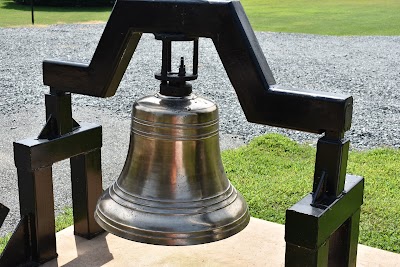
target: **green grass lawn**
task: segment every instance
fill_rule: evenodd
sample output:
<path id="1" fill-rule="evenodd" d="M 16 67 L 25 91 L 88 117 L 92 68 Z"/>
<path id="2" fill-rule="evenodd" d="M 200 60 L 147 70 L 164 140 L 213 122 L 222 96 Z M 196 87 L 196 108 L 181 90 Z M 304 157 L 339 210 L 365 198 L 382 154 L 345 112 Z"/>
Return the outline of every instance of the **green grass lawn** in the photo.
<path id="1" fill-rule="evenodd" d="M 241 0 L 243 5 L 254 29 L 258 31 L 290 32 L 335 35 L 400 35 L 400 0 L 394 0 L 280 0 Z M 35 24 L 40 25 L 97 21 L 107 21 L 112 7 L 93 8 L 54 7 L 35 7 Z M 0 0 L 0 27 L 18 26 L 31 24 L 30 6 L 17 5 L 11 0 Z"/>
<path id="2" fill-rule="evenodd" d="M 255 30 L 262 31 L 308 33 L 330 35 L 400 35 L 400 0 L 294 0 L 241 0 L 244 7 Z"/>
<path id="3" fill-rule="evenodd" d="M 83 22 L 90 22 L 107 21 L 111 11 L 112 7 L 52 7 L 38 6 L 34 8 L 35 25 L 61 24 Z M 9 27 L 27 25 L 31 25 L 31 7 L 28 5 L 22 5 L 14 3 L 12 0 L 0 0 L 0 27 Z"/>
<path id="4" fill-rule="evenodd" d="M 315 157 L 315 148 L 308 145 L 302 145 L 280 135 L 270 134 L 255 139 L 248 145 L 237 149 L 224 151 L 222 157 L 226 172 L 229 178 L 235 186 L 244 196 L 249 205 L 251 216 L 281 224 L 285 223 L 285 211 L 301 199 L 312 190 L 313 172 Z M 366 151 L 355 151 L 350 153 L 348 167 L 348 173 L 364 176 L 365 182 L 364 203 L 362 207 L 360 227 L 360 235 L 359 242 L 363 244 L 395 252 L 400 254 L 400 197 L 400 150 L 385 148 Z M 56 230 L 58 231 L 67 227 L 73 223 L 71 208 L 67 208 L 64 213 L 56 218 Z M 0 238 L 0 252 L 9 238 Z"/>
<path id="5" fill-rule="evenodd" d="M 307 145 L 301 145 L 282 136 L 273 134 L 254 139 L 249 145 L 235 150 L 223 151 L 222 156 L 226 172 L 229 178 L 235 186 L 244 196 L 249 205 L 251 215 L 258 218 L 282 224 L 285 222 L 285 211 L 302 198 L 312 190 L 313 172 L 315 157 L 315 148 Z M 400 150 L 386 148 L 366 151 L 354 151 L 350 153 L 349 158 L 347 172 L 364 177 L 365 181 L 364 203 L 362 207 L 359 242 L 363 244 L 395 252 L 400 254 L 400 197 Z"/>

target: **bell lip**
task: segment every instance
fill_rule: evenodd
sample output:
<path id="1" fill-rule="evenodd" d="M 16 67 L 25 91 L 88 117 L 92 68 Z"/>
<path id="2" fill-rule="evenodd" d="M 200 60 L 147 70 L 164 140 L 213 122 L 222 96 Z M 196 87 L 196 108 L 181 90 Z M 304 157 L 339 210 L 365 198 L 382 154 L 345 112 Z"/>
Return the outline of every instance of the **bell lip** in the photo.
<path id="1" fill-rule="evenodd" d="M 242 195 L 230 184 L 234 193 L 229 195 L 226 200 L 211 206 L 218 206 L 200 213 L 189 213 L 183 214 L 179 211 L 166 214 L 159 210 L 150 210 L 136 209 L 133 204 L 130 208 L 123 203 L 121 203 L 117 195 L 110 195 L 113 186 L 104 191 L 97 204 L 94 216 L 97 223 L 106 231 L 126 239 L 139 242 L 159 245 L 176 246 L 193 245 L 207 243 L 217 241 L 231 236 L 243 230 L 247 225 L 250 219 L 248 207 Z M 187 211 L 192 211 L 189 207 Z"/>
<path id="2" fill-rule="evenodd" d="M 161 200 L 154 200 L 156 199 L 142 197 L 127 191 L 119 184 L 119 179 L 108 188 L 107 193 L 118 204 L 127 208 L 144 212 L 163 214 L 163 210 L 175 209 L 175 215 L 192 215 L 209 213 L 230 205 L 238 199 L 238 192 L 230 182 L 226 189 L 218 194 L 200 199 L 190 200 L 169 200 L 165 199 Z"/>
<path id="3" fill-rule="evenodd" d="M 250 215 L 248 209 L 248 207 L 241 217 L 231 223 L 212 230 L 197 232 L 178 233 L 157 231 L 149 231 L 141 229 L 138 229 L 134 232 L 130 232 L 117 228 L 105 220 L 101 213 L 99 213 L 97 207 L 94 216 L 96 222 L 107 232 L 131 241 L 155 245 L 172 246 L 180 246 L 197 245 L 219 241 L 235 235 L 244 229 L 248 224 L 250 220 Z M 145 235 L 145 233 L 152 233 L 153 235 Z M 154 233 L 158 233 L 160 235 L 154 236 Z M 218 230 L 220 233 L 216 234 L 214 233 Z"/>

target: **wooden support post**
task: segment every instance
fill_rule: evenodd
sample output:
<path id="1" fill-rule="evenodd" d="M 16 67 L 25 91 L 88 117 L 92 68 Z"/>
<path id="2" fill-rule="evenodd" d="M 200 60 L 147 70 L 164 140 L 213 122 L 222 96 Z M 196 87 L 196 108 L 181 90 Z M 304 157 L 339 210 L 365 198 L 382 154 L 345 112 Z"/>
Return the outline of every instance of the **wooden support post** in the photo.
<path id="1" fill-rule="evenodd" d="M 17 167 L 19 192 L 20 210 L 21 218 L 28 216 L 29 220 L 28 224 L 30 235 L 30 240 L 32 260 L 39 263 L 43 263 L 57 257 L 56 249 L 55 228 L 54 206 L 54 202 L 52 178 L 52 170 L 51 166 L 44 167 L 36 170 L 29 170 Z"/>
<path id="2" fill-rule="evenodd" d="M 97 149 L 85 154 L 81 154 L 70 159 L 71 169 L 72 191 L 73 198 L 74 232 L 75 234 L 89 239 L 95 236 L 104 230 L 94 221 L 94 214 L 97 201 L 102 192 L 101 159 L 101 154 L 100 149 Z"/>
<path id="3" fill-rule="evenodd" d="M 297 266 L 334 267 L 355 267 L 358 241 L 358 231 L 360 211 L 360 207 L 363 201 L 364 178 L 347 174 L 343 194 L 325 208 L 311 205 L 313 200 L 312 194 L 308 195 L 286 211 L 285 236 L 286 244 L 285 267 Z"/>
<path id="4" fill-rule="evenodd" d="M 93 124 L 83 124 L 69 133 L 59 136 L 52 135 L 53 139 L 45 139 L 29 138 L 14 143 L 14 158 L 18 174 L 21 218 L 26 221 L 26 229 L 18 231 L 25 234 L 18 234 L 15 238 L 19 240 L 24 238 L 27 245 L 25 250 L 26 259 L 20 262 L 40 264 L 57 257 L 56 248 L 54 202 L 52 176 L 52 165 L 56 162 L 71 158 L 71 169 L 73 196 L 74 220 L 77 224 L 75 233 L 89 239 L 103 231 L 94 220 L 94 211 L 97 200 L 102 192 L 101 161 L 102 131 L 101 126 Z M 49 127 L 47 133 L 51 133 L 55 128 Z M 7 247 L 6 251 L 11 251 L 14 247 Z M 9 241 L 14 244 L 13 240 Z"/>

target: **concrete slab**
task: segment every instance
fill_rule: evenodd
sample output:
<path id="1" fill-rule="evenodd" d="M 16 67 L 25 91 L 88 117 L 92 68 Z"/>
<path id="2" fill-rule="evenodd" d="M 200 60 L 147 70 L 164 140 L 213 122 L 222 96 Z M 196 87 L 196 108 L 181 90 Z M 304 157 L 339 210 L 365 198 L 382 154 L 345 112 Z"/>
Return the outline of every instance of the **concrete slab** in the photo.
<path id="1" fill-rule="evenodd" d="M 241 232 L 227 239 L 211 243 L 192 246 L 179 247 L 161 246 L 150 245 L 131 241 L 106 233 L 92 240 L 88 240 L 73 236 L 73 226 L 57 233 L 57 244 L 58 258 L 42 266 L 48 267 L 69 266 L 67 267 L 81 266 L 186 266 L 284 266 L 285 243 L 284 238 L 284 226 L 254 218 L 251 218 L 249 225 Z M 393 253 L 365 246 L 359 244 L 357 266 L 366 267 L 376 267 L 381 266 L 390 267 L 400 266 L 400 254 Z"/>

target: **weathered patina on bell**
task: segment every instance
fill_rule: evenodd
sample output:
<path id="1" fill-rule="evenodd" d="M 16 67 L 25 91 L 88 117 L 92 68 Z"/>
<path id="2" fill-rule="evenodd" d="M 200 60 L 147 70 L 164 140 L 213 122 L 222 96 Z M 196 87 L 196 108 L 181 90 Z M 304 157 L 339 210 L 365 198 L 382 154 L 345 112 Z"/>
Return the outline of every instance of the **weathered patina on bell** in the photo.
<path id="1" fill-rule="evenodd" d="M 96 222 L 107 231 L 122 237 L 141 242 L 166 245 L 189 245 L 216 241 L 230 236 L 242 230 L 248 224 L 249 218 L 247 203 L 232 185 L 226 177 L 220 156 L 218 124 L 218 108 L 214 103 L 192 93 L 191 85 L 187 81 L 197 78 L 197 39 L 194 40 L 194 62 L 192 75 L 186 74 L 183 57 L 178 73 L 171 72 L 171 40 L 187 41 L 188 39 L 175 36 L 160 35 L 156 37 L 163 40 L 163 64 L 161 73 L 156 75 L 157 79 L 161 80 L 160 93 L 140 99 L 133 104 L 130 146 L 125 165 L 118 179 L 100 198 L 95 213 Z"/>

